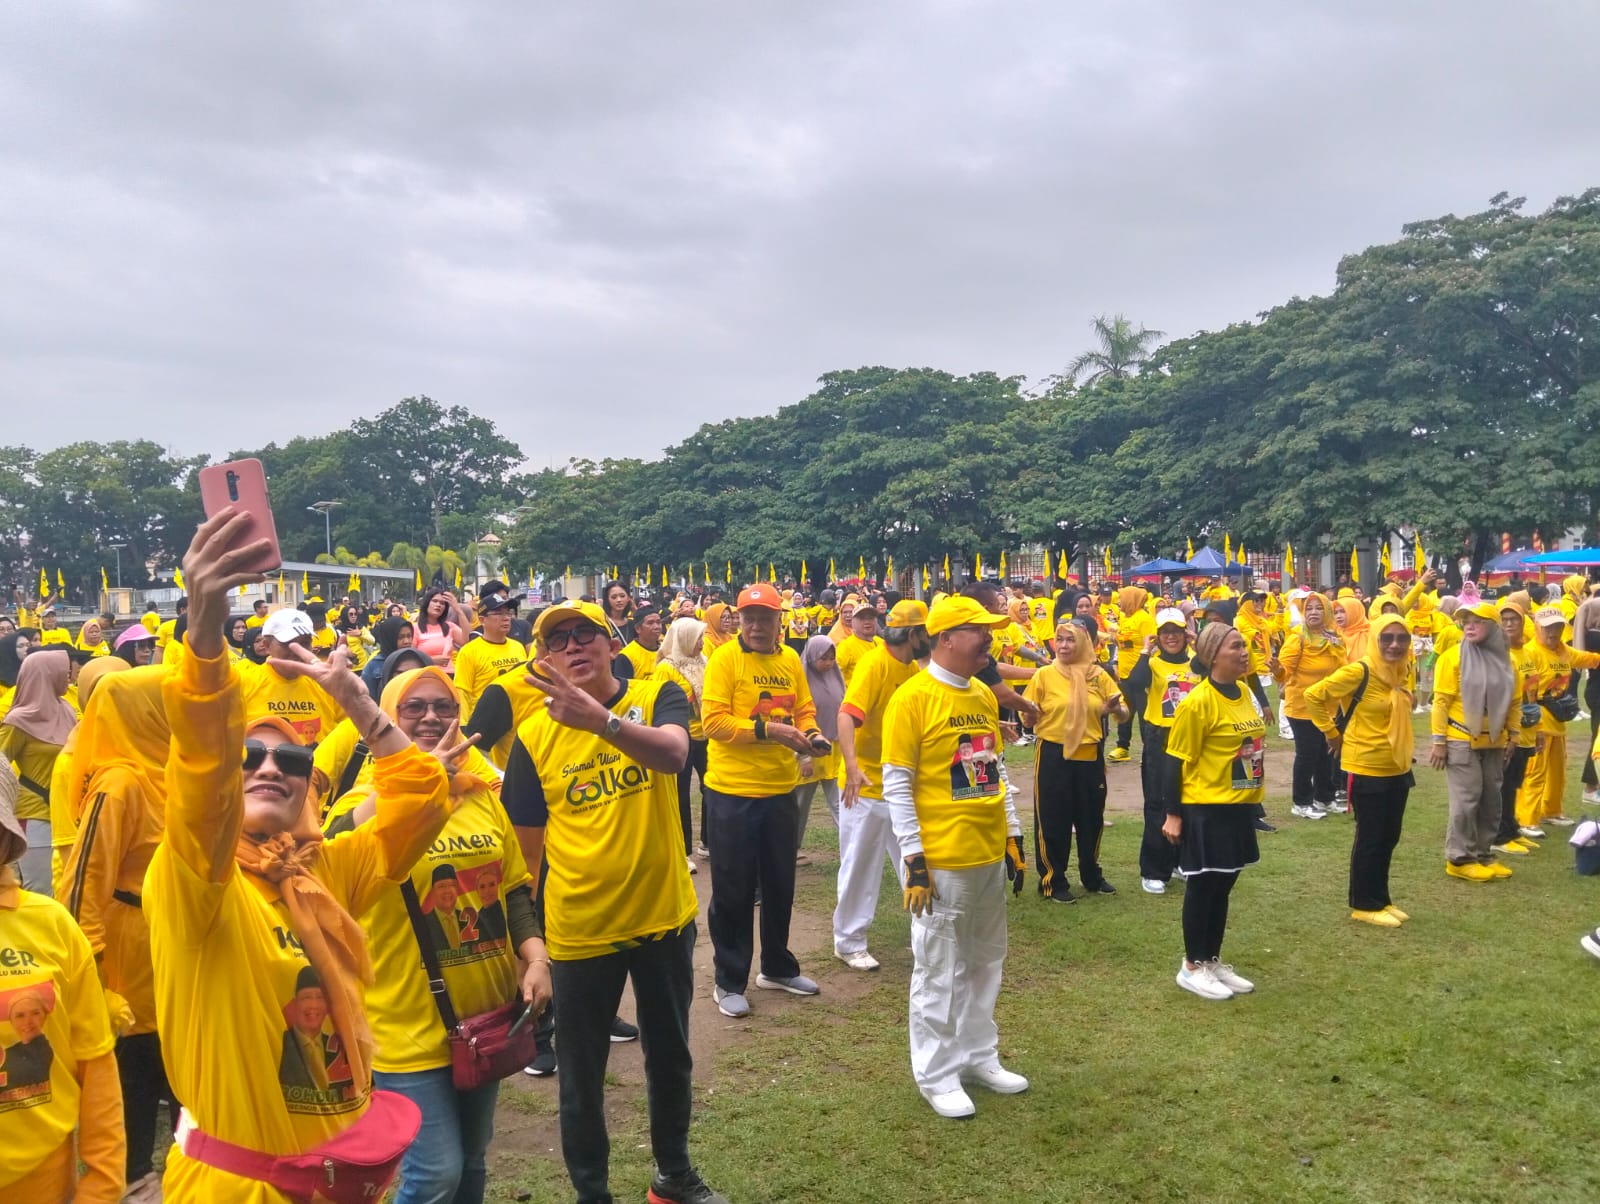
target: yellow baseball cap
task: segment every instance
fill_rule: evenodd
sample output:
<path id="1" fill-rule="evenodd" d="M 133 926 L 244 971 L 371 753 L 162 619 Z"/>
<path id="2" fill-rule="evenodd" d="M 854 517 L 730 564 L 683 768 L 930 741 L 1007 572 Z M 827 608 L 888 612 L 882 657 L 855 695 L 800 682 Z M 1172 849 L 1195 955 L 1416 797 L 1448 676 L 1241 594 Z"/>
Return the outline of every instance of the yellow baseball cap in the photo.
<path id="1" fill-rule="evenodd" d="M 929 614 L 927 606 L 921 600 L 905 599 L 895 604 L 886 617 L 886 626 L 890 628 L 909 628 L 927 625 Z"/>
<path id="2" fill-rule="evenodd" d="M 1458 621 L 1465 616 L 1472 616 L 1492 623 L 1499 621 L 1499 612 L 1494 602 L 1486 600 L 1481 600 L 1476 603 L 1460 607 L 1457 611 L 1455 616 Z"/>
<path id="3" fill-rule="evenodd" d="M 1010 623 L 1009 615 L 994 615 L 974 599 L 961 596 L 950 596 L 938 600 L 931 609 L 924 625 L 931 636 L 963 626 L 978 626 L 991 627 Z"/>
<path id="4" fill-rule="evenodd" d="M 549 607 L 542 611 L 535 623 L 534 632 L 536 639 L 543 641 L 549 631 L 559 624 L 575 618 L 584 620 L 604 631 L 609 633 L 610 627 L 605 613 L 598 604 L 574 599 L 569 599 L 563 602 Z"/>

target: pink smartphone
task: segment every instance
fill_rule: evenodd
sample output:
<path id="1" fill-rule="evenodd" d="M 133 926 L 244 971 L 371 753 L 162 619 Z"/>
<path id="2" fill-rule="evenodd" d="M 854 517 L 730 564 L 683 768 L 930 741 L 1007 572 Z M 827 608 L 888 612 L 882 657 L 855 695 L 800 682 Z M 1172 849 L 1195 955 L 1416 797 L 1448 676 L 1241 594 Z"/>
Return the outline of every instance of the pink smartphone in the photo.
<path id="1" fill-rule="evenodd" d="M 235 542 L 235 546 L 245 546 L 264 538 L 270 540 L 270 548 L 243 569 L 264 575 L 275 571 L 281 566 L 282 558 L 262 462 L 253 458 L 209 466 L 200 470 L 198 480 L 203 508 L 208 519 L 229 506 L 249 515 L 249 520 Z"/>

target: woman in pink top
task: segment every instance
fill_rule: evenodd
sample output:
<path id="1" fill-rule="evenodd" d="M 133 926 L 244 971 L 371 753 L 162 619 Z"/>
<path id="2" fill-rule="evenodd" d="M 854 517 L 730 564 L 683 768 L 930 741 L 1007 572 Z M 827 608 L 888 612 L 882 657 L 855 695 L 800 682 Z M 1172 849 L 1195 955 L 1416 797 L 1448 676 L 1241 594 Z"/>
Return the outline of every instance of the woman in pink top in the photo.
<path id="1" fill-rule="evenodd" d="M 434 663 L 453 675 L 455 651 L 465 643 L 470 624 L 463 610 L 447 590 L 435 587 L 424 593 L 415 626 L 413 646 L 427 654 Z"/>

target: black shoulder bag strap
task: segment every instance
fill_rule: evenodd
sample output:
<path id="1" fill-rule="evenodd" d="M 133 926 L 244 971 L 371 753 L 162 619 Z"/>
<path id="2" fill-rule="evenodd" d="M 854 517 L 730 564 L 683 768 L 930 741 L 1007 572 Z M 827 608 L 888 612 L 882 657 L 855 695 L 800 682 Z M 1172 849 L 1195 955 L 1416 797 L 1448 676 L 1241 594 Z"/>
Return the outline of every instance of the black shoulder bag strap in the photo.
<path id="1" fill-rule="evenodd" d="M 1336 727 L 1340 735 L 1343 735 L 1349 723 L 1354 711 L 1362 699 L 1369 683 L 1370 675 L 1369 667 L 1363 660 L 1362 665 L 1362 678 L 1360 684 L 1350 697 L 1346 706 L 1338 711 L 1335 718 Z"/>
<path id="2" fill-rule="evenodd" d="M 370 750 L 364 742 L 358 742 L 345 766 L 331 801 L 337 800 L 352 789 L 359 774 L 370 754 Z"/>
<path id="3" fill-rule="evenodd" d="M 427 937 L 419 900 L 412 881 L 408 878 L 400 887 L 407 909 L 414 936 L 417 942 L 433 999 L 447 1032 L 454 1033 L 458 1026 L 458 1018 L 449 997 L 436 955 Z"/>

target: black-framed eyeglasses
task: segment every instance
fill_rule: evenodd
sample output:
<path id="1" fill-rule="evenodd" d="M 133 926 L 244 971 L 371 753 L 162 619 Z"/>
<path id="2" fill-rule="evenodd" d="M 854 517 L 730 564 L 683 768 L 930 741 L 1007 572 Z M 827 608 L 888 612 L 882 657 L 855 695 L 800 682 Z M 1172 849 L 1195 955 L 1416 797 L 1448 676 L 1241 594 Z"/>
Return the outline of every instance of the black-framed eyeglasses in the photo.
<path id="1" fill-rule="evenodd" d="M 433 698 L 431 699 L 407 699 L 400 702 L 396 709 L 399 717 L 409 720 L 418 720 L 423 718 L 430 710 L 442 720 L 452 720 L 457 718 L 460 712 L 459 702 L 451 698 Z"/>
<path id="2" fill-rule="evenodd" d="M 247 739 L 244 744 L 243 759 L 244 772 L 254 772 L 260 768 L 268 756 L 272 757 L 279 771 L 287 777 L 309 779 L 313 766 L 313 749 L 291 744 L 279 744 L 271 747 L 256 739 Z"/>
<path id="3" fill-rule="evenodd" d="M 603 634 L 600 628 L 586 623 L 569 628 L 550 632 L 545 638 L 545 645 L 550 652 L 560 652 L 567 648 L 570 641 L 580 647 L 585 647 L 591 644 Z"/>

